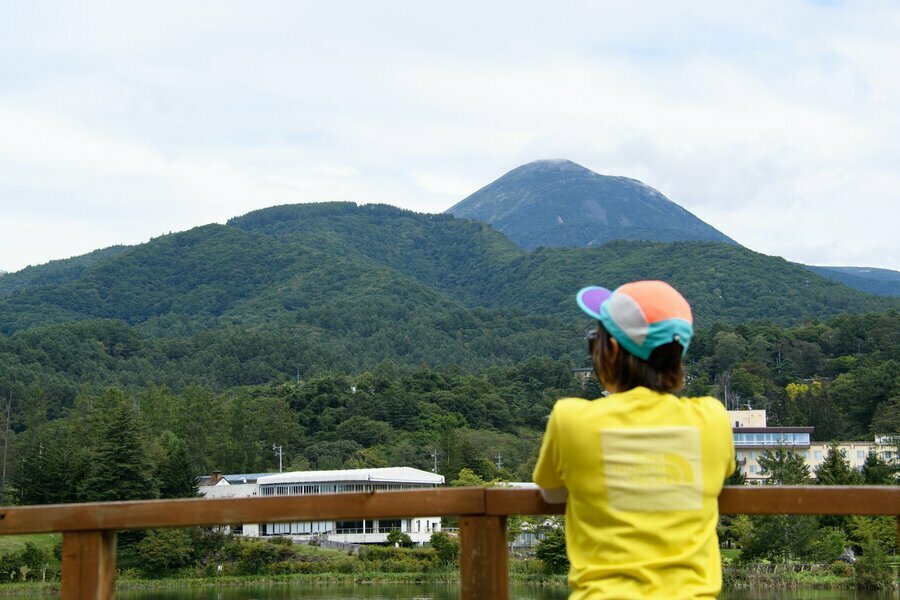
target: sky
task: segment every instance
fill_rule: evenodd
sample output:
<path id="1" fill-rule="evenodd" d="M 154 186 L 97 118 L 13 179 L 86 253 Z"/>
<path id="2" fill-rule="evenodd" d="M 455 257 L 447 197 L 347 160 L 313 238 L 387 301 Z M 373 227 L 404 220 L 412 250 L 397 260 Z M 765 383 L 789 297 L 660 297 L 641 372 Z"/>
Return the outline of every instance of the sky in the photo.
<path id="1" fill-rule="evenodd" d="M 0 269 L 11 271 L 117 244 L 131 244 L 279 204 L 338 200 L 390 204 L 422 212 L 440 212 L 517 166 L 538 159 L 567 158 L 599 173 L 637 178 L 750 249 L 808 264 L 900 268 L 900 2 L 843 2 L 543 1 L 434 3 L 417 1 L 251 2 L 24 2 L 0 0 Z"/>

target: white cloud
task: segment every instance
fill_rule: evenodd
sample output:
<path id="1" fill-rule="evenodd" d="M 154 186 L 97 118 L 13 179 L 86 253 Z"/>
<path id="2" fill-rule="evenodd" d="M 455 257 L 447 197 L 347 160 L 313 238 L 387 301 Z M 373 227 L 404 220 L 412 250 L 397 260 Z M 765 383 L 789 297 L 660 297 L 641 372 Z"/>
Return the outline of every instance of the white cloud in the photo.
<path id="1" fill-rule="evenodd" d="M 440 212 L 520 163 L 540 158 L 566 157 L 600 172 L 640 179 L 749 247 L 794 260 L 900 268 L 900 246 L 888 225 L 898 222 L 900 135 L 900 8 L 888 1 L 856 6 L 772 2 L 755 3 L 658 2 L 626 7 L 613 2 L 460 2 L 451 9 L 410 1 L 388 6 L 375 3 L 136 3 L 22 4 L 9 7 L 0 32 L 0 227 L 30 233 L 0 236 L 0 268 L 10 269 L 119 242 L 133 242 L 275 204 L 332 200 L 390 203 L 421 211 Z"/>

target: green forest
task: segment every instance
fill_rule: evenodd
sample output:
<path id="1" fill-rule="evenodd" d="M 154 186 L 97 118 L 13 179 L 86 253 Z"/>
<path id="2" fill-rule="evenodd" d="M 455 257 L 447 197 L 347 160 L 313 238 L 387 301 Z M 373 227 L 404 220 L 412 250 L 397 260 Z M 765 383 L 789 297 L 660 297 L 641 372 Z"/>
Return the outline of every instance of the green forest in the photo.
<path id="1" fill-rule="evenodd" d="M 284 448 L 286 470 L 408 466 L 437 471 L 452 481 L 529 480 L 546 419 L 555 400 L 567 396 L 600 397 L 596 380 L 580 381 L 571 370 L 589 365 L 583 336 L 592 323 L 580 316 L 572 297 L 583 284 L 614 286 L 639 278 L 663 278 L 679 288 L 694 307 L 698 332 L 687 356 L 687 395 L 714 395 L 730 408 L 767 409 L 770 425 L 812 425 L 814 440 L 871 440 L 874 435 L 900 433 L 900 302 L 850 289 L 785 261 L 733 245 L 699 242 L 614 242 L 599 248 L 521 250 L 488 226 L 444 215 L 423 215 L 388 207 L 341 203 L 277 207 L 129 247 L 117 247 L 0 277 L 0 397 L 10 404 L 2 502 L 30 504 L 190 496 L 198 477 L 216 469 L 230 474 L 277 471 L 273 444 Z M 727 534 L 751 544 L 747 527 L 738 521 Z"/>

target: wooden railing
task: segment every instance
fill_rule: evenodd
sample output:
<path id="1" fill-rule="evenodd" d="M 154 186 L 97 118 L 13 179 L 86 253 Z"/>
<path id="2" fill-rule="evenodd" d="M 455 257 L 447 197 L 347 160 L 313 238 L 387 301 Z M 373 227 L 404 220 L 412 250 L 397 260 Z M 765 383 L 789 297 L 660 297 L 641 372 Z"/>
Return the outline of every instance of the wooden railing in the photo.
<path id="1" fill-rule="evenodd" d="M 61 598 L 89 600 L 114 598 L 116 570 L 115 550 L 116 530 L 250 523 L 261 523 L 422 516 L 459 516 L 461 597 L 465 600 L 508 598 L 508 564 L 506 520 L 509 515 L 562 514 L 565 505 L 544 503 L 537 491 L 496 488 L 449 488 L 431 490 L 271 497 L 266 498 L 161 500 L 0 508 L 0 535 L 63 532 Z M 718 500 L 721 514 L 788 514 L 891 515 L 897 517 L 897 532 L 900 539 L 900 486 L 813 487 L 807 486 L 725 487 Z"/>

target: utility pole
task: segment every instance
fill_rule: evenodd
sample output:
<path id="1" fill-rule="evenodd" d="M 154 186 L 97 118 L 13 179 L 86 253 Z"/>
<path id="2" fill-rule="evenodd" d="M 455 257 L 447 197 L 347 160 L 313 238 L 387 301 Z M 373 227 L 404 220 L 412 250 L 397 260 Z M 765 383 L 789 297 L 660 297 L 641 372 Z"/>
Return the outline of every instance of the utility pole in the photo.
<path id="1" fill-rule="evenodd" d="M 433 459 L 434 463 L 433 469 L 433 473 L 437 474 L 438 453 L 438 452 L 437 448 L 433 449 L 430 455 Z"/>
<path id="2" fill-rule="evenodd" d="M 273 451 L 278 455 L 279 461 L 279 472 L 283 472 L 283 446 L 274 444 L 272 446 Z"/>

